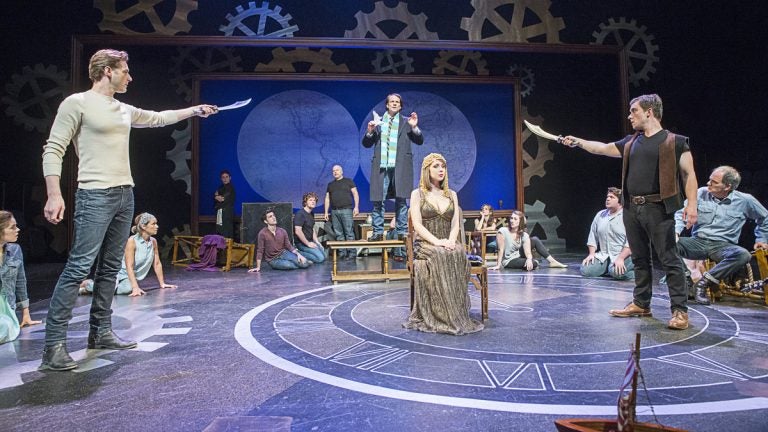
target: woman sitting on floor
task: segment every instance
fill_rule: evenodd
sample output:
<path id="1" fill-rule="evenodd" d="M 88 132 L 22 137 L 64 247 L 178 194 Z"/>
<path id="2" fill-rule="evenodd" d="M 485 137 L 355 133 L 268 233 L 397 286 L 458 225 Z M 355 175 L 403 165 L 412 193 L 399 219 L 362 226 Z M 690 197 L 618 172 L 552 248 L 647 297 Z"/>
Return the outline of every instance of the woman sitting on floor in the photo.
<path id="1" fill-rule="evenodd" d="M 470 269 L 464 248 L 459 238 L 460 233 L 461 215 L 456 193 L 448 188 L 448 177 L 445 158 L 441 154 L 433 153 L 425 157 L 422 164 L 420 186 L 411 193 L 411 222 L 417 238 L 414 242 L 414 259 L 413 264 L 414 286 L 414 303 L 409 317 L 404 327 L 421 331 L 461 335 L 481 331 L 485 325 L 469 317 L 469 310 L 471 306 L 468 290 Z"/>
<path id="2" fill-rule="evenodd" d="M 116 285 L 116 294 L 127 294 L 131 296 L 140 296 L 146 293 L 138 286 L 138 281 L 143 280 L 149 272 L 150 267 L 154 266 L 154 271 L 159 283 L 160 288 L 177 288 L 177 285 L 166 284 L 164 280 L 158 245 L 156 240 L 153 236 L 157 234 L 159 226 L 156 217 L 146 212 L 136 216 L 131 232 L 135 234 L 130 237 L 126 243 L 122 266 L 117 276 Z M 80 294 L 93 293 L 93 280 L 86 280 L 81 285 Z"/>
<path id="3" fill-rule="evenodd" d="M 533 259 L 531 245 L 543 257 L 549 262 L 549 267 L 554 268 L 567 268 L 567 265 L 558 262 L 549 252 L 538 237 L 528 235 L 526 231 L 526 222 L 524 214 L 518 210 L 514 210 L 510 215 L 508 221 L 508 227 L 503 227 L 498 230 L 497 240 L 500 253 L 498 254 L 497 265 L 489 268 L 489 270 L 497 270 L 502 267 L 516 269 L 523 269 L 530 271 L 536 269 L 539 265 L 538 261 Z"/>
<path id="4" fill-rule="evenodd" d="M 17 339 L 21 327 L 42 323 L 39 321 L 32 320 L 29 311 L 29 302 L 27 288 L 27 283 L 21 247 L 17 244 L 19 229 L 13 214 L 7 211 L 0 210 L 0 344 Z M 15 312 L 17 307 L 21 307 L 22 319 L 20 324 Z"/>

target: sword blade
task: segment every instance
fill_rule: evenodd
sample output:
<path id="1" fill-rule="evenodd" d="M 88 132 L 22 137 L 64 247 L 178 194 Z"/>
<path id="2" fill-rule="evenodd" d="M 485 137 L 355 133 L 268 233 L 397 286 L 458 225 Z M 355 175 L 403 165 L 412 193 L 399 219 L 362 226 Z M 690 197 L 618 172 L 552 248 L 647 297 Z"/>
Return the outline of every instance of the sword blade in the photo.
<path id="1" fill-rule="evenodd" d="M 529 130 L 536 135 L 553 141 L 559 142 L 562 137 L 555 135 L 545 131 L 539 126 L 535 125 L 531 123 L 524 119 L 524 123 Z"/>

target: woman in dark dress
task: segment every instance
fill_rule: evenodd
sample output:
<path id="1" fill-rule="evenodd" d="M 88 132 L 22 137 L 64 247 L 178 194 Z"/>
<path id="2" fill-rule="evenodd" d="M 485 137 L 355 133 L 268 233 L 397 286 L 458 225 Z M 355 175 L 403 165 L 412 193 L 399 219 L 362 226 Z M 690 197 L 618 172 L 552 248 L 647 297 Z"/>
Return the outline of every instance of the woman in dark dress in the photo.
<path id="1" fill-rule="evenodd" d="M 234 214 L 235 192 L 233 185 L 231 183 L 231 173 L 227 170 L 223 170 L 220 175 L 222 184 L 216 191 L 214 195 L 216 214 L 216 233 L 224 237 L 229 238 L 234 238 Z"/>

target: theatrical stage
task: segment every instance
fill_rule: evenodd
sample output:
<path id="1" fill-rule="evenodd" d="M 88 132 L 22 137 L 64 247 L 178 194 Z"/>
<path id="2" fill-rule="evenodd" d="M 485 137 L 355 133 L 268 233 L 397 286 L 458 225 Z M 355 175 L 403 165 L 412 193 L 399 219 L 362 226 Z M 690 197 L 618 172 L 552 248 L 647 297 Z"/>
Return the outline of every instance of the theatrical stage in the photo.
<path id="1" fill-rule="evenodd" d="M 647 391 L 639 390 L 638 412 L 640 420 L 652 422 L 654 413 L 663 424 L 695 431 L 765 431 L 768 397 L 768 308 L 755 301 L 729 298 L 710 307 L 690 305 L 690 329 L 681 332 L 666 329 L 670 315 L 665 285 L 655 289 L 651 318 L 620 319 L 609 316 L 607 311 L 630 302 L 633 283 L 580 277 L 577 266 L 583 256 L 567 256 L 568 270 L 542 268 L 530 273 L 510 270 L 489 273 L 490 317 L 483 332 L 460 337 L 403 330 L 401 326 L 409 311 L 408 281 L 331 284 L 328 262 L 303 271 L 248 273 L 241 267 L 228 272 L 191 272 L 165 265 L 166 281 L 180 285 L 178 289 L 159 290 L 152 275 L 140 285 L 149 293 L 142 297 L 115 296 L 113 324 L 120 335 L 139 341 L 138 349 L 123 351 L 86 350 L 89 297 L 80 296 L 69 331 L 68 348 L 80 365 L 74 372 L 38 372 L 44 333 L 42 325 L 24 329 L 17 341 L 0 346 L 0 429 L 7 431 L 227 431 L 553 431 L 555 418 L 588 416 L 613 417 L 629 348 L 637 331 L 642 334 L 642 362 Z M 378 256 L 342 262 L 345 267 L 378 266 Z M 32 318 L 44 320 L 48 301 L 32 304 Z M 473 317 L 480 318 L 479 297 L 472 287 Z M 30 284 L 54 281 L 35 279 L 34 266 L 30 266 Z"/>

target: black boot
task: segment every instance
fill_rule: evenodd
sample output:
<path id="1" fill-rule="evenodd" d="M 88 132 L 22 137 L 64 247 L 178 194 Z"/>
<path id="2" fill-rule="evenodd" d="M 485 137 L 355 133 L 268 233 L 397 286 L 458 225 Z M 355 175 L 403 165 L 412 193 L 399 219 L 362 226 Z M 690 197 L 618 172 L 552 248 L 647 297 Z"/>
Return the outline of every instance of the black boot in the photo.
<path id="1" fill-rule="evenodd" d="M 111 330 L 101 333 L 97 333 L 91 330 L 88 337 L 88 349 L 109 349 L 116 350 L 131 349 L 137 347 L 137 342 L 133 341 L 125 341 L 120 338 Z"/>
<path id="2" fill-rule="evenodd" d="M 42 362 L 38 369 L 39 370 L 65 371 L 77 368 L 77 364 L 68 353 L 66 347 L 66 343 L 59 343 L 52 346 L 47 346 L 44 348 Z"/>
<path id="3" fill-rule="evenodd" d="M 688 300 L 694 300 L 695 298 L 696 292 L 695 285 L 690 276 L 691 275 L 686 275 L 685 279 L 687 294 L 688 292 Z"/>
<path id="4" fill-rule="evenodd" d="M 710 301 L 707 296 L 707 291 L 710 285 L 710 281 L 703 277 L 696 283 L 695 287 L 695 300 L 698 304 L 705 305 L 710 305 Z"/>

